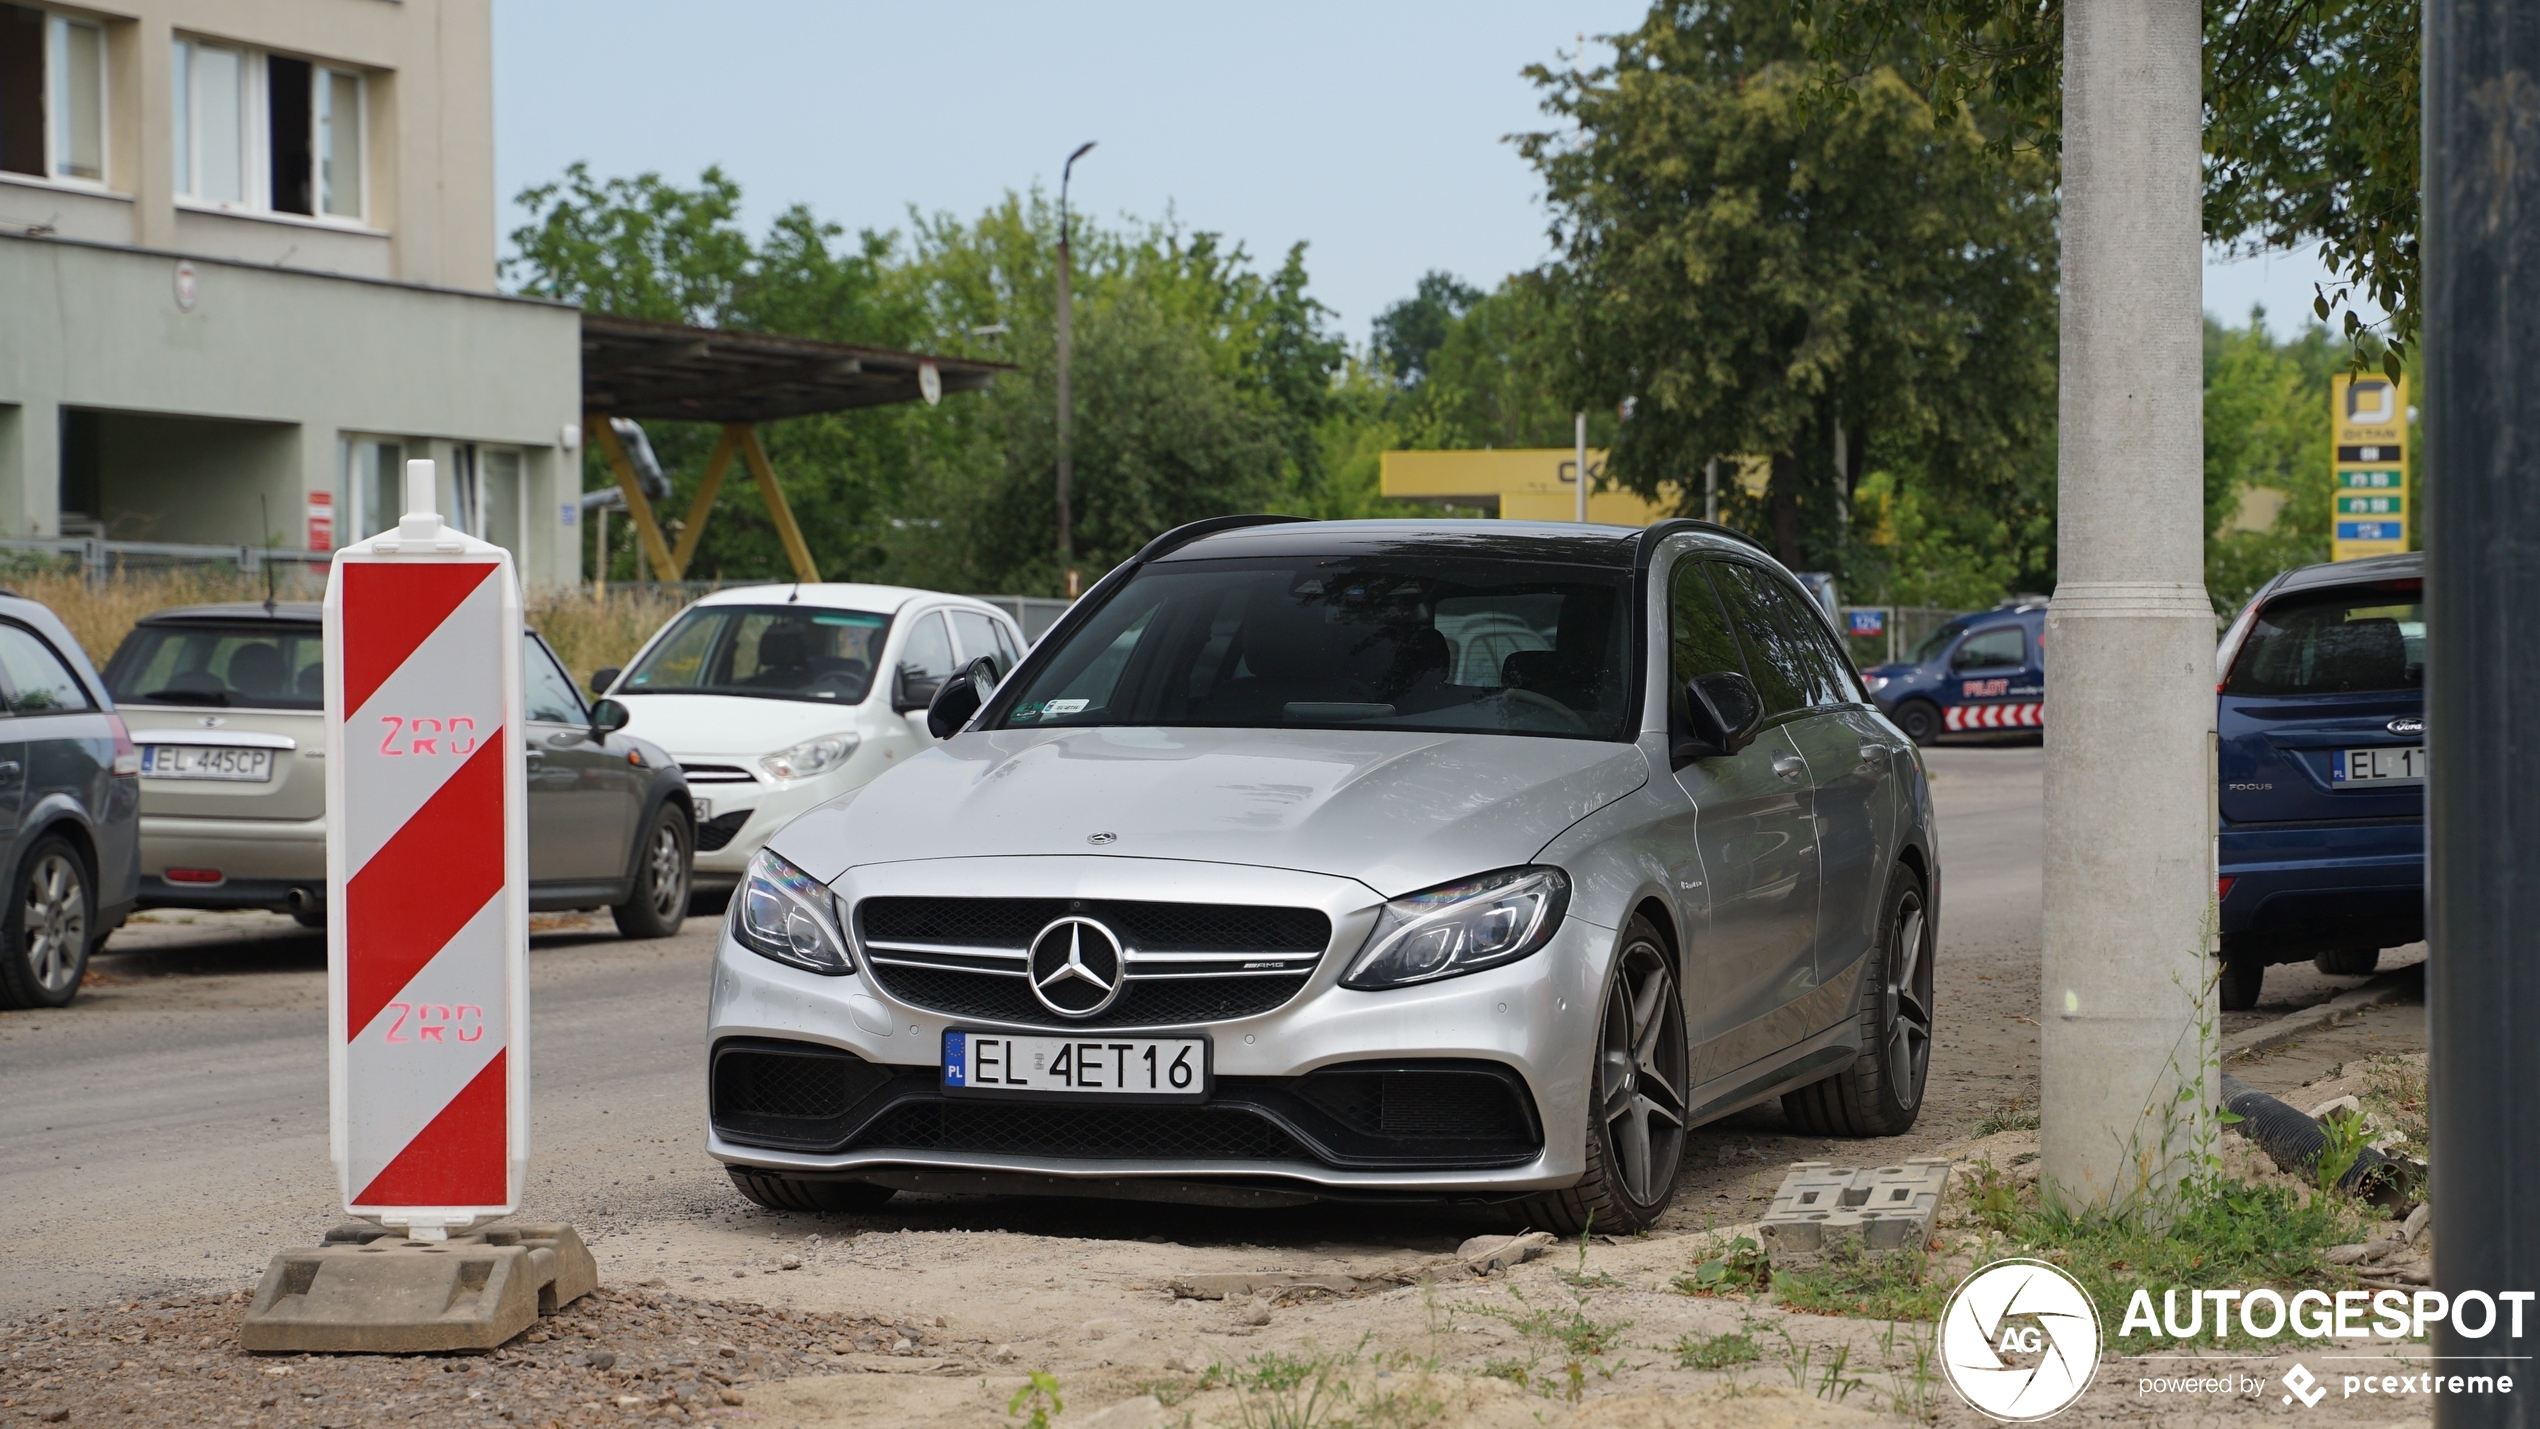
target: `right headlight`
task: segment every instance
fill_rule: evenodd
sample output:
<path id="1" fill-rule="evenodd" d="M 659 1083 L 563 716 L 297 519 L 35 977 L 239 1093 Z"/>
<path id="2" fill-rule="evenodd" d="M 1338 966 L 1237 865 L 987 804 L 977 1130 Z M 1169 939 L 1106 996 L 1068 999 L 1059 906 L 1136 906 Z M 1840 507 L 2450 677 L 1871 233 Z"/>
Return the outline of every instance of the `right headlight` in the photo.
<path id="1" fill-rule="evenodd" d="M 1522 867 L 1485 874 L 1388 902 L 1364 949 L 1341 982 L 1344 987 L 1360 990 L 1392 988 L 1456 976 L 1516 961 L 1543 948 L 1555 934 L 1566 907 L 1570 887 L 1563 872 L 1549 867 Z"/>
<path id="2" fill-rule="evenodd" d="M 841 763 L 855 752 L 861 737 L 851 731 L 817 737 L 759 759 L 759 765 L 770 777 L 782 781 L 804 778 L 823 772 Z"/>
<path id="3" fill-rule="evenodd" d="M 764 957 L 825 975 L 838 976 L 852 971 L 841 906 L 834 892 L 774 852 L 762 848 L 752 859 L 733 903 L 732 928 L 737 941 Z"/>

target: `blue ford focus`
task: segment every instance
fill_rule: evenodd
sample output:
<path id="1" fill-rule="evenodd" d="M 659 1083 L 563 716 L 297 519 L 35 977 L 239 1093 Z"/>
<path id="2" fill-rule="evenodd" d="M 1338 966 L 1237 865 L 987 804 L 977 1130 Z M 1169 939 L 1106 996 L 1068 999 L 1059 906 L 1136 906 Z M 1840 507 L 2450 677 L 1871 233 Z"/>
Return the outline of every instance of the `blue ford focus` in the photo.
<path id="1" fill-rule="evenodd" d="M 2219 646 L 2219 875 L 2223 1009 L 2240 1011 L 2256 1004 L 2268 965 L 2309 959 L 2325 973 L 2357 976 L 2373 971 L 2383 950 L 2423 939 L 2425 742 L 2423 556 L 2410 553 L 2295 569 L 2278 576 L 2254 595 Z"/>

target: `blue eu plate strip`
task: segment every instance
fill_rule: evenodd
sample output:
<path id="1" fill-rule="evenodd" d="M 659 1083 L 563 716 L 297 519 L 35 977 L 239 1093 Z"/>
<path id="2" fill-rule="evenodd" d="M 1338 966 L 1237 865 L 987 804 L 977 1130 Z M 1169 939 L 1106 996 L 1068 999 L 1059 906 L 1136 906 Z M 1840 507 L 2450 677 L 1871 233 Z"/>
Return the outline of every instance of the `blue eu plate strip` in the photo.
<path id="1" fill-rule="evenodd" d="M 947 1030 L 944 1035 L 943 1053 L 944 1085 L 952 1087 L 965 1086 L 966 1057 L 965 1034 L 959 1031 Z"/>

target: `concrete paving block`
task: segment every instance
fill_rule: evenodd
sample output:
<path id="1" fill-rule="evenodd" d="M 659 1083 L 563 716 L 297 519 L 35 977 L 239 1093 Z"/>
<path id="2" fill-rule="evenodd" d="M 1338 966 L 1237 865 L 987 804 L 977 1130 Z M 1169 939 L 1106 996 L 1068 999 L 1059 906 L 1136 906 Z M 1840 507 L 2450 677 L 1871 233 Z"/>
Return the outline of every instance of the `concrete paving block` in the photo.
<path id="1" fill-rule="evenodd" d="M 272 1260 L 240 1328 L 241 1346 L 251 1352 L 392 1353 L 493 1349 L 531 1326 L 541 1313 L 550 1313 L 597 1288 L 596 1263 L 570 1225 L 500 1222 L 441 1242 L 412 1241 L 361 1222 L 337 1226 L 320 1247 L 282 1252 Z"/>
<path id="2" fill-rule="evenodd" d="M 1793 1163 L 1758 1229 L 1759 1240 L 1775 1269 L 1807 1269 L 1848 1248 L 1864 1255 L 1915 1249 L 1927 1241 L 1950 1176 L 1951 1162 L 1938 1158 L 1917 1158 L 1901 1165 L 1862 1169 L 1838 1168 L 1826 1162 Z"/>

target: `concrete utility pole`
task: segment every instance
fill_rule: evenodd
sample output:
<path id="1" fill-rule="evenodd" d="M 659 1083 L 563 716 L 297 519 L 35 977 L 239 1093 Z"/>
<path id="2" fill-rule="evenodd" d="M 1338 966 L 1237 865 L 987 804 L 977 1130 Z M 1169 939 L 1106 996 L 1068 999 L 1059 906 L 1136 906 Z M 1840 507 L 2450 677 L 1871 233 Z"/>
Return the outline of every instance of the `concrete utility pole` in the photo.
<path id="1" fill-rule="evenodd" d="M 2183 1175 L 2213 1106 L 2215 620 L 2202 583 L 2200 10 L 2197 0 L 2074 0 L 2065 9 L 2058 584 L 2048 618 L 2042 1015 L 2042 1184 L 2067 1207 L 2124 1205 L 2159 1196 Z"/>
<path id="2" fill-rule="evenodd" d="M 1583 525 L 1589 518 L 1590 480 L 1587 457 L 1586 417 L 1583 411 L 1574 415 L 1575 469 L 1578 481 L 1576 496 L 1576 520 Z"/>
<path id="3" fill-rule="evenodd" d="M 2425 7 L 2423 114 L 2423 411 L 2428 673 L 2429 1015 L 2436 1285 L 2452 1298 L 2540 1290 L 2540 1049 L 2531 1031 L 2540 1012 L 2540 972 L 2531 965 L 2531 929 L 2540 922 L 2540 807 L 2523 772 L 2540 748 L 2530 717 L 2536 680 L 2523 656 L 2540 626 L 2540 290 L 2540 154 L 2530 137 L 2540 124 L 2540 21 L 2525 7 L 2475 0 L 2436 0 Z M 2499 1314 L 2492 1332 L 2468 1339 L 2447 1320 L 2434 1345 L 2446 1361 L 2446 1373 L 2525 1376 L 2540 1320 Z M 2540 1424 L 2540 1407 L 2521 1384 L 2512 1395 L 2438 1395 L 2433 1409 L 2442 1428 Z"/>
<path id="4" fill-rule="evenodd" d="M 1072 445 L 1072 400 L 1071 377 L 1072 343 L 1072 266 L 1068 190 L 1073 164 L 1096 146 L 1089 140 L 1070 154 L 1063 165 L 1056 298 L 1056 368 L 1055 372 L 1057 552 L 1069 600 L 1078 596 L 1078 574 L 1074 566 L 1071 523 Z"/>

